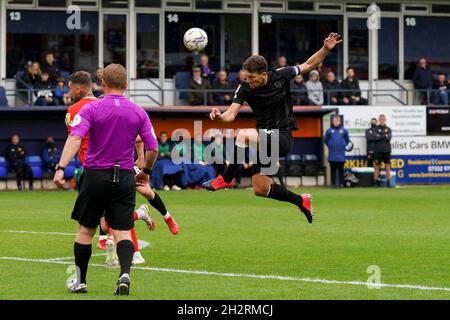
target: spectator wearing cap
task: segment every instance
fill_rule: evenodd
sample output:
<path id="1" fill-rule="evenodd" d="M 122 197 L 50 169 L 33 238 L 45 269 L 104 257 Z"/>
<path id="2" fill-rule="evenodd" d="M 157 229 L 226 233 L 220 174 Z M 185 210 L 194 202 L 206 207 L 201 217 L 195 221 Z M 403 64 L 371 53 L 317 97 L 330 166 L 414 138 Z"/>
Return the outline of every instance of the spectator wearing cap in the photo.
<path id="1" fill-rule="evenodd" d="M 66 85 L 65 79 L 63 77 L 59 77 L 57 80 L 57 84 L 55 89 L 53 91 L 53 95 L 55 100 L 57 104 L 62 105 L 68 105 L 72 103 L 71 98 L 69 94 L 69 89 Z"/>
<path id="2" fill-rule="evenodd" d="M 188 86 L 188 90 L 193 90 L 187 92 L 189 103 L 191 106 L 195 106 L 208 104 L 212 104 L 212 97 L 211 92 L 205 92 L 205 90 L 210 90 L 211 88 L 209 81 L 201 77 L 201 68 L 197 67 L 193 67 L 193 78 L 189 81 Z"/>
<path id="3" fill-rule="evenodd" d="M 42 151 L 42 156 L 44 164 L 44 167 L 47 172 L 55 172 L 55 167 L 58 162 L 59 162 L 60 158 L 60 151 L 56 146 L 54 138 L 50 136 L 46 138 L 46 143 Z"/>
<path id="4" fill-rule="evenodd" d="M 306 87 L 308 91 L 308 97 L 310 104 L 315 105 L 322 105 L 324 101 L 323 96 L 323 88 L 322 84 L 319 80 L 319 72 L 316 70 L 312 70 L 309 75 L 309 79 L 306 83 Z"/>
<path id="5" fill-rule="evenodd" d="M 217 79 L 215 80 L 213 84 L 212 89 L 217 90 L 223 90 L 221 91 L 217 91 L 213 92 L 213 96 L 214 102 L 217 105 L 230 105 L 232 101 L 232 87 L 228 80 L 227 79 L 227 72 L 223 69 L 219 71 Z"/>

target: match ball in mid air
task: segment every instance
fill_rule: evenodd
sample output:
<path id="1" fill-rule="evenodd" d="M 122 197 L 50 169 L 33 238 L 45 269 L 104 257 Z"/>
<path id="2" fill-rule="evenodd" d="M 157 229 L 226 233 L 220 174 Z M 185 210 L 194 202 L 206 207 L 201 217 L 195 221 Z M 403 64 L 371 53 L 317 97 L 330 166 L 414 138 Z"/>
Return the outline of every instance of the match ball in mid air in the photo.
<path id="1" fill-rule="evenodd" d="M 190 51 L 202 51 L 206 46 L 208 42 L 208 37 L 206 33 L 203 29 L 199 28 L 192 28 L 188 30 L 187 30 L 183 38 L 183 42 L 186 48 Z"/>

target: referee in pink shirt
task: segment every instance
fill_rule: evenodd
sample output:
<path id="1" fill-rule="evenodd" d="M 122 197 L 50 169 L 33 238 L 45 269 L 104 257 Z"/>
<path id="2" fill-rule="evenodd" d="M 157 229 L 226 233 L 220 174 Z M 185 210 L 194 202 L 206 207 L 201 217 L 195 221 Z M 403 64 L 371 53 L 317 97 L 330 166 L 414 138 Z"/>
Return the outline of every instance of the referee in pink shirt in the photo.
<path id="1" fill-rule="evenodd" d="M 141 107 L 127 99 L 123 94 L 127 87 L 127 73 L 125 68 L 118 64 L 110 64 L 103 72 L 103 84 L 105 95 L 103 99 L 96 100 L 83 107 L 70 124 L 72 130 L 67 140 L 59 163 L 56 167 L 54 182 L 60 189 L 65 185 L 64 170 L 76 154 L 81 144 L 82 138 L 89 134 L 88 150 L 80 185 L 80 190 L 71 217 L 79 223 L 74 246 L 75 263 L 77 271 L 77 279 L 68 290 L 73 293 L 87 293 L 86 278 L 88 265 L 92 250 L 92 241 L 103 213 L 109 223 L 116 241 L 117 251 L 121 269 L 115 292 L 116 295 L 128 295 L 130 286 L 130 271 L 134 249 L 130 231 L 134 225 L 133 216 L 135 205 L 136 185 L 140 186 L 148 184 L 151 170 L 157 158 L 158 143 L 148 115 Z M 138 175 L 133 174 L 135 141 L 138 134 L 146 146 L 145 167 Z"/>

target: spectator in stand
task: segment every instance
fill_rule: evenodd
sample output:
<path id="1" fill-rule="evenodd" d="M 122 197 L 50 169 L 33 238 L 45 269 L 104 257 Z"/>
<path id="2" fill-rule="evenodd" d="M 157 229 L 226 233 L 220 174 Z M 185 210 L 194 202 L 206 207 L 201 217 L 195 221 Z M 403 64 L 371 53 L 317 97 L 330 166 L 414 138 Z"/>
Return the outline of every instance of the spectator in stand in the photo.
<path id="1" fill-rule="evenodd" d="M 329 71 L 326 76 L 326 78 L 323 82 L 325 104 L 330 105 L 337 105 L 341 104 L 341 100 L 339 96 L 340 83 L 336 80 L 335 74 L 331 71 Z"/>
<path id="2" fill-rule="evenodd" d="M 355 77 L 355 73 L 353 67 L 348 67 L 346 71 L 347 77 L 342 81 L 340 86 L 342 90 L 341 92 L 342 96 L 342 103 L 345 105 L 367 105 L 367 100 L 361 97 L 361 92 L 358 79 Z"/>
<path id="3" fill-rule="evenodd" d="M 293 105 L 309 105 L 308 94 L 307 88 L 304 82 L 303 77 L 300 73 L 299 75 L 295 76 L 290 85 L 291 91 L 291 98 Z"/>
<path id="4" fill-rule="evenodd" d="M 332 126 L 326 132 L 324 140 L 325 144 L 328 146 L 329 152 L 328 161 L 329 159 L 331 174 L 331 183 L 333 187 L 338 188 L 344 185 L 344 174 L 345 152 L 346 145 L 350 142 L 349 135 L 348 131 L 344 128 L 341 122 L 341 119 L 339 115 L 335 115 L 332 119 Z"/>
<path id="5" fill-rule="evenodd" d="M 286 57 L 284 56 L 280 56 L 277 60 L 276 68 L 282 68 L 288 66 L 287 63 Z"/>
<path id="6" fill-rule="evenodd" d="M 213 98 L 216 105 L 230 105 L 232 101 L 232 96 L 233 92 L 231 84 L 228 82 L 227 77 L 227 72 L 223 69 L 219 71 L 217 79 L 215 80 L 213 84 L 212 89 L 217 90 L 222 90 L 224 91 L 219 91 L 213 92 Z"/>
<path id="7" fill-rule="evenodd" d="M 241 69 L 238 74 L 238 76 L 236 80 L 234 82 L 232 87 L 234 88 L 232 89 L 236 89 L 241 83 L 246 82 L 247 77 L 245 71 L 242 69 Z"/>
<path id="8" fill-rule="evenodd" d="M 432 104 L 439 105 L 448 105 L 449 98 L 450 82 L 450 81 L 447 81 L 446 76 L 445 74 L 440 72 L 437 79 L 434 83 L 433 88 L 435 90 L 433 93 Z"/>
<path id="9" fill-rule="evenodd" d="M 211 92 L 206 92 L 204 91 L 212 89 L 208 81 L 201 76 L 201 69 L 198 67 L 193 67 L 193 78 L 189 81 L 188 86 L 188 90 L 197 90 L 195 91 L 188 91 L 187 93 L 190 106 L 196 106 L 208 104 L 212 104 L 212 96 Z M 206 101 L 204 100 L 206 96 Z"/>
<path id="10" fill-rule="evenodd" d="M 45 60 L 43 64 L 42 69 L 43 72 L 47 72 L 49 74 L 49 78 L 53 86 L 56 84 L 57 80 L 60 76 L 60 71 L 58 66 L 55 62 L 55 58 L 53 53 L 52 52 L 48 52 L 47 54 L 46 52 Z"/>
<path id="11" fill-rule="evenodd" d="M 49 74 L 45 71 L 41 73 L 40 81 L 35 85 L 34 89 L 37 90 L 36 93 L 37 98 L 35 102 L 35 105 L 40 106 L 53 106 L 57 105 L 57 101 L 54 99 L 52 91 L 53 88 L 52 83 L 49 78 Z"/>
<path id="12" fill-rule="evenodd" d="M 174 190 L 178 191 L 182 189 L 178 186 L 181 185 L 181 179 L 183 172 L 179 171 L 173 174 L 163 174 L 163 181 L 164 185 L 163 189 L 167 191 L 170 190 Z M 171 159 L 171 144 L 170 146 L 169 136 L 167 132 L 163 131 L 160 135 L 159 144 L 158 156 L 158 160 L 166 159 L 169 160 Z"/>
<path id="13" fill-rule="evenodd" d="M 323 88 L 322 84 L 319 80 L 319 72 L 316 70 L 312 70 L 309 75 L 309 79 L 306 83 L 306 87 L 308 91 L 308 97 L 310 104 L 315 105 L 322 105 L 324 101 L 323 98 Z"/>
<path id="14" fill-rule="evenodd" d="M 202 54 L 200 57 L 200 64 L 199 66 L 201 70 L 201 77 L 209 81 L 214 75 L 214 71 L 210 68 L 209 63 L 209 59 L 207 55 L 206 54 Z"/>
<path id="15" fill-rule="evenodd" d="M 9 163 L 9 170 L 16 173 L 17 184 L 19 191 L 23 190 L 22 182 L 26 176 L 29 181 L 29 189 L 33 191 L 33 173 L 30 167 L 25 163 L 26 151 L 24 147 L 20 144 L 20 140 L 19 135 L 16 134 L 11 137 L 11 143 L 6 150 L 5 156 Z"/>
<path id="16" fill-rule="evenodd" d="M 32 64 L 27 66 L 27 70 L 26 71 L 22 77 L 23 82 L 24 82 L 29 86 L 33 88 L 40 82 L 41 78 L 41 70 L 40 66 L 38 62 L 33 62 Z"/>
<path id="17" fill-rule="evenodd" d="M 158 158 L 159 160 L 164 159 L 170 159 L 171 157 L 171 145 L 170 145 L 168 133 L 166 131 L 162 131 L 160 135 L 159 143 Z"/>
<path id="18" fill-rule="evenodd" d="M 69 89 L 66 85 L 65 79 L 63 77 L 59 77 L 57 80 L 57 85 L 53 92 L 53 95 L 57 105 L 63 105 L 67 106 L 72 103 L 69 93 Z"/>
<path id="19" fill-rule="evenodd" d="M 52 136 L 48 136 L 46 140 L 46 144 L 42 152 L 42 157 L 44 164 L 44 169 L 48 172 L 54 173 L 56 164 L 58 164 L 60 159 L 61 154 L 59 149 L 56 147 L 54 138 Z"/>
<path id="20" fill-rule="evenodd" d="M 427 66 L 427 61 L 424 57 L 419 60 L 418 66 L 414 72 L 413 77 L 413 81 L 415 89 L 419 96 L 421 104 L 427 104 L 427 99 L 428 93 L 427 95 L 428 90 L 432 89 L 433 83 L 433 78 L 431 70 Z"/>
<path id="21" fill-rule="evenodd" d="M 98 97 L 104 93 L 103 86 L 102 87 L 103 68 L 97 68 L 95 73 L 93 77 L 92 78 L 92 91 L 95 97 Z"/>

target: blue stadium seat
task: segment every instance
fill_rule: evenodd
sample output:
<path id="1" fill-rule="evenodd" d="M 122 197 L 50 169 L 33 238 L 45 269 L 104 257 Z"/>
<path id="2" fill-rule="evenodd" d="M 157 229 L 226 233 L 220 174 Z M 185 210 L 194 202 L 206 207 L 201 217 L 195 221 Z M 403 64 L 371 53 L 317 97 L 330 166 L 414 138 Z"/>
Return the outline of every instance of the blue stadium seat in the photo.
<path id="1" fill-rule="evenodd" d="M 238 76 L 239 73 L 237 72 L 230 72 L 228 76 L 228 80 L 230 84 L 234 84 L 232 83 L 237 80 Z"/>
<path id="2" fill-rule="evenodd" d="M 4 87 L 0 86 L 0 107 L 8 107 L 8 103 L 6 95 L 6 91 L 5 91 Z"/>
<path id="3" fill-rule="evenodd" d="M 64 78 L 66 83 L 66 85 L 68 85 L 69 77 L 70 77 L 70 73 L 66 71 L 60 71 L 60 76 Z"/>
<path id="4" fill-rule="evenodd" d="M 188 89 L 188 85 L 189 81 L 192 77 L 192 74 L 189 72 L 177 72 L 175 75 L 175 88 L 177 89 L 181 89 L 185 90 Z M 188 99 L 188 96 L 186 91 L 181 91 L 179 94 L 179 99 Z"/>
<path id="5" fill-rule="evenodd" d="M 80 167 L 80 163 L 77 157 L 75 157 L 70 161 L 69 166 L 72 166 L 76 168 Z"/>
<path id="6" fill-rule="evenodd" d="M 318 157 L 314 154 L 305 154 L 303 157 L 303 161 L 318 161 Z"/>
<path id="7" fill-rule="evenodd" d="M 5 158 L 4 157 L 0 157 L 0 179 L 7 179 L 8 175 L 8 164 Z"/>
<path id="8" fill-rule="evenodd" d="M 41 188 L 42 188 L 43 182 L 43 162 L 41 157 L 37 155 L 30 155 L 32 156 L 27 156 L 25 159 L 25 163 L 29 165 L 31 169 L 33 174 L 33 178 L 36 180 L 40 180 L 41 184 Z"/>
<path id="9" fill-rule="evenodd" d="M 43 171 L 41 166 L 30 166 L 33 173 L 33 178 L 36 179 L 42 179 L 43 175 Z"/>
<path id="10" fill-rule="evenodd" d="M 300 161 L 302 160 L 302 156 L 298 154 L 291 154 L 286 157 L 286 161 Z"/>
<path id="11" fill-rule="evenodd" d="M 43 163 L 41 157 L 37 155 L 30 155 L 32 156 L 27 156 L 25 159 L 26 164 L 30 165 L 31 166 L 41 166 L 41 168 Z"/>
<path id="12" fill-rule="evenodd" d="M 66 179 L 70 179 L 74 176 L 74 172 L 76 168 L 75 166 L 70 165 L 66 167 L 64 171 L 64 178 Z"/>

